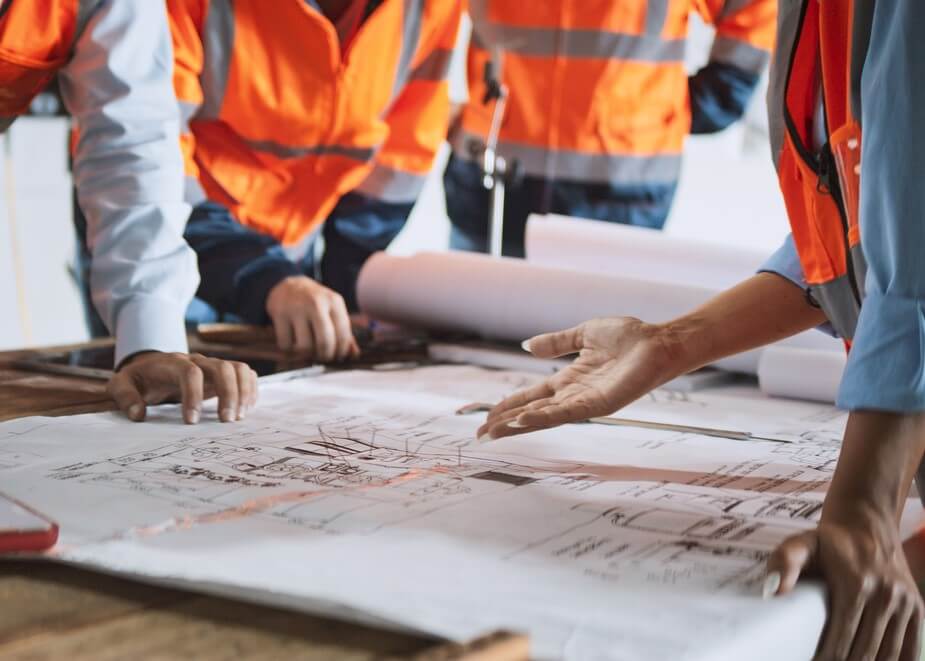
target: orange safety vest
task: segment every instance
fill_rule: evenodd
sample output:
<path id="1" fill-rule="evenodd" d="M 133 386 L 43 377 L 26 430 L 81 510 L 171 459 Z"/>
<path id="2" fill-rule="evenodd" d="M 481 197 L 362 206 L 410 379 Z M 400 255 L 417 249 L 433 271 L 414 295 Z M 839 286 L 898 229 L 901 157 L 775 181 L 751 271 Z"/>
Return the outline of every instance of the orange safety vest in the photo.
<path id="1" fill-rule="evenodd" d="M 780 42 L 782 50 L 769 94 L 773 146 L 782 190 L 798 252 L 811 297 L 820 305 L 840 336 L 849 344 L 856 329 L 862 299 L 866 267 L 860 245 L 859 212 L 861 133 L 859 105 L 860 70 L 870 34 L 869 16 L 854 12 L 854 0 L 823 1 L 806 0 L 791 2 L 786 15 L 782 14 Z M 824 128 L 816 125 L 823 119 L 819 103 L 824 110 Z"/>
<path id="2" fill-rule="evenodd" d="M 55 75 L 70 59 L 74 46 L 98 0 L 0 0 L 0 130 L 4 130 L 20 115 L 27 111 L 30 103 L 51 82 Z"/>
<path id="3" fill-rule="evenodd" d="M 433 157 L 445 138 L 449 112 L 447 71 L 462 11 L 461 0 L 381 0 L 343 51 L 333 23 L 303 0 L 168 0 L 175 52 L 175 85 L 187 128 L 182 138 L 188 178 L 188 201 L 194 204 L 207 198 L 227 206 L 239 221 L 290 246 L 299 242 L 319 226 L 344 194 L 355 192 L 385 202 L 414 202 L 432 166 Z"/>
<path id="4" fill-rule="evenodd" d="M 474 29 L 468 54 L 469 99 L 450 139 L 456 156 L 478 162 L 489 132 L 494 103 L 485 103 L 484 65 L 494 59 L 510 92 L 499 138 L 499 152 L 509 160 L 516 158 L 525 174 L 533 177 L 595 183 L 638 184 L 673 183 L 679 177 L 683 144 L 690 130 L 691 115 L 685 54 L 691 12 L 696 12 L 718 28 L 710 59 L 760 73 L 767 64 L 775 33 L 776 0 L 544 0 L 540 2 L 515 2 L 507 0 L 469 0 Z"/>

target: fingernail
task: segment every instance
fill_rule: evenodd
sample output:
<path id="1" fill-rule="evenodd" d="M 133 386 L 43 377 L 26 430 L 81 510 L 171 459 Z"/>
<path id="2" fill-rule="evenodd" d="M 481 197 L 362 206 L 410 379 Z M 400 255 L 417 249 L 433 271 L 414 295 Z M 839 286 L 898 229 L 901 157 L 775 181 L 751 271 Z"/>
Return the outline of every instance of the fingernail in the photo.
<path id="1" fill-rule="evenodd" d="M 237 416 L 237 420 L 239 421 L 243 420 L 246 416 L 246 409 L 242 408 L 239 412 Z"/>
<path id="2" fill-rule="evenodd" d="M 531 352 L 530 347 L 530 341 L 528 340 L 524 340 L 520 345 L 523 350 L 524 351 L 529 353 Z"/>
<path id="3" fill-rule="evenodd" d="M 506 425 L 510 428 L 515 429 L 522 429 L 527 428 L 527 425 L 521 423 L 515 420 L 510 422 Z"/>
<path id="4" fill-rule="evenodd" d="M 774 596 L 780 588 L 781 582 L 781 574 L 777 571 L 770 573 L 766 576 L 763 586 L 763 598 L 768 599 Z"/>
<path id="5" fill-rule="evenodd" d="M 128 411 L 129 418 L 133 420 L 138 420 L 142 417 L 144 412 L 144 408 L 139 404 L 131 405 Z"/>
<path id="6" fill-rule="evenodd" d="M 493 440 L 490 434 L 486 433 L 482 434 L 477 437 L 477 442 L 480 443 L 485 443 Z"/>
<path id="7" fill-rule="evenodd" d="M 202 415 L 198 409 L 193 409 L 189 415 L 190 424 L 198 424 Z"/>
<path id="8" fill-rule="evenodd" d="M 222 422 L 229 422 L 234 420 L 235 416 L 233 410 L 229 408 L 223 408 L 220 413 L 220 418 Z"/>

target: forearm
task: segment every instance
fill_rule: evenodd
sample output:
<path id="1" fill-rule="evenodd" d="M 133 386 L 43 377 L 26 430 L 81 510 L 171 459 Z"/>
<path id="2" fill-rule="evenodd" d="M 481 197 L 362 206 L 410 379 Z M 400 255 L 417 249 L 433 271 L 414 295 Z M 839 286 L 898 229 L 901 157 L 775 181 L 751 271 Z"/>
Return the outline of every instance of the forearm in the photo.
<path id="1" fill-rule="evenodd" d="M 772 343 L 817 326 L 826 320 L 820 309 L 809 304 L 803 290 L 781 276 L 770 273 L 760 273 L 728 290 L 723 292 L 689 314 L 662 325 L 661 329 L 674 359 L 679 375 L 726 357 Z"/>
<path id="2" fill-rule="evenodd" d="M 227 209 L 215 203 L 202 203 L 195 208 L 187 225 L 185 237 L 197 255 L 201 279 L 198 296 L 221 312 L 230 312 L 250 323 L 267 324 L 266 299 L 271 289 L 288 277 L 302 274 L 299 267 L 287 257 L 282 247 L 274 238 L 243 226 L 235 220 Z"/>
<path id="3" fill-rule="evenodd" d="M 893 520 L 898 522 L 914 476 L 925 451 L 925 413 L 895 413 L 872 411 L 854 411 L 850 415 L 836 471 L 827 495 L 823 513 L 823 519 L 843 521 L 847 518 L 869 517 L 880 520 Z"/>
<path id="4" fill-rule="evenodd" d="M 760 73 L 747 70 L 728 64 L 717 62 L 711 62 L 688 79 L 688 83 L 691 111 L 691 134 L 709 134 L 723 130 L 743 116 L 760 78 Z"/>
<path id="5" fill-rule="evenodd" d="M 173 98 L 170 75 L 170 37 L 163 8 L 155 3 L 123 3 L 110 0 L 100 3 L 61 75 L 62 93 L 80 133 L 75 155 L 74 177 L 80 203 L 88 219 L 88 242 L 93 258 L 90 277 L 94 303 L 117 340 L 116 362 L 143 350 L 187 351 L 183 314 L 197 284 L 195 257 L 181 237 L 189 209 L 182 199 L 182 165 L 178 148 L 179 118 Z"/>

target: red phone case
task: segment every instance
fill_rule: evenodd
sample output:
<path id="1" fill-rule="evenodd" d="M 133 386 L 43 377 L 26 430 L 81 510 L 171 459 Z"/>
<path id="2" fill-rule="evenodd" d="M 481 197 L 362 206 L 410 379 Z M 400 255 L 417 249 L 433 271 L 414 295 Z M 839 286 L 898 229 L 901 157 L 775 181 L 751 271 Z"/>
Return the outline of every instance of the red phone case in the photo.
<path id="1" fill-rule="evenodd" d="M 57 542 L 59 530 L 58 525 L 47 517 L 19 501 L 0 494 L 0 501 L 8 501 L 2 506 L 17 506 L 40 521 L 46 527 L 14 528 L 0 528 L 0 554 L 23 552 L 36 552 L 45 550 L 52 547 Z"/>

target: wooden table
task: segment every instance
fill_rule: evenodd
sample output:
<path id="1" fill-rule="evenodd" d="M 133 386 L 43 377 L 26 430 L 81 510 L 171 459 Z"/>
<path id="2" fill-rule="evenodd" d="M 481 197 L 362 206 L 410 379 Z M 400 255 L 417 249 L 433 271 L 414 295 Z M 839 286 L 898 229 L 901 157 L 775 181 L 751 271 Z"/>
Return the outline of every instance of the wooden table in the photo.
<path id="1" fill-rule="evenodd" d="M 421 660 L 462 659 L 469 661 L 519 661 L 528 658 L 528 639 L 499 632 L 464 646 L 421 636 L 386 631 L 304 614 L 143 584 L 94 572 L 45 562 L 1 561 L 0 566 L 0 659 L 55 659 L 169 659 L 192 658 L 205 661 L 242 658 L 339 660 L 412 658 Z M 32 415 L 66 415 L 115 409 L 101 381 L 24 372 L 9 365 L 12 360 L 35 355 L 35 351 L 0 353 L 0 421 Z"/>

